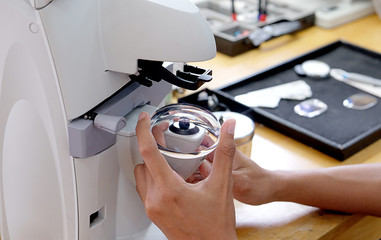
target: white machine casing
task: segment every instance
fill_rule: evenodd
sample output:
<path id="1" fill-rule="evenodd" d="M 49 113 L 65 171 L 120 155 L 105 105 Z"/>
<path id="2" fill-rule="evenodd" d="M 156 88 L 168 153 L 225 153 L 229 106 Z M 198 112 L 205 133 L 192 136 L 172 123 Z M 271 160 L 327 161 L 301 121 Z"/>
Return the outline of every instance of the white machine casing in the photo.
<path id="1" fill-rule="evenodd" d="M 135 189 L 133 170 L 135 164 L 141 162 L 136 140 L 135 127 L 138 114 L 142 111 L 153 113 L 171 89 L 172 85 L 164 81 L 154 82 L 152 87 L 143 86 L 131 80 L 130 76 L 138 73 L 138 59 L 158 61 L 181 62 L 206 60 L 215 57 L 216 51 L 213 35 L 205 19 L 194 4 L 186 0 L 0 0 L 0 97 L 0 231 L 2 240 L 39 240 L 43 239 L 66 240 L 120 240 L 165 239 L 164 235 L 147 217 L 142 203 Z M 93 120 L 83 118 L 88 112 L 112 116 L 106 131 L 94 125 Z M 112 119 L 118 119 L 127 126 L 120 130 L 121 125 L 113 126 Z"/>

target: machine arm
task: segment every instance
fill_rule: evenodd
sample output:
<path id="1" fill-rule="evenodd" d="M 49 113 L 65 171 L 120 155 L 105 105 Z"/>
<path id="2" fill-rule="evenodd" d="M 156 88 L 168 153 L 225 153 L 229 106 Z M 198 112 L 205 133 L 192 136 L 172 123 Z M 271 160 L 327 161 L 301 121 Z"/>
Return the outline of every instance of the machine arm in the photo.
<path id="1" fill-rule="evenodd" d="M 158 61 L 142 60 L 138 60 L 138 66 L 140 70 L 138 71 L 139 75 L 131 75 L 130 78 L 135 81 L 143 85 L 147 86 L 151 86 L 153 81 L 160 82 L 158 81 L 164 80 L 174 85 L 191 90 L 196 90 L 200 87 L 206 82 L 212 81 L 212 71 L 209 69 L 206 70 L 201 68 L 189 65 L 185 65 L 183 71 L 178 70 L 175 75 L 163 66 L 163 62 Z"/>

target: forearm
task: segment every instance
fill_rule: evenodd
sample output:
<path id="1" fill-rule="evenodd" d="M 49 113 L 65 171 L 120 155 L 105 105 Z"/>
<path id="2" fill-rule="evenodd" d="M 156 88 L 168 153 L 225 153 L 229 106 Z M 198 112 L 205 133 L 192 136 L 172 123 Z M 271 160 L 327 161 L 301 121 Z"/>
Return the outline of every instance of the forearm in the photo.
<path id="1" fill-rule="evenodd" d="M 272 201 L 289 201 L 322 208 L 353 213 L 361 213 L 381 216 L 381 164 L 364 164 L 362 165 L 357 165 L 302 171 L 274 171 L 272 175 L 274 190 Z"/>

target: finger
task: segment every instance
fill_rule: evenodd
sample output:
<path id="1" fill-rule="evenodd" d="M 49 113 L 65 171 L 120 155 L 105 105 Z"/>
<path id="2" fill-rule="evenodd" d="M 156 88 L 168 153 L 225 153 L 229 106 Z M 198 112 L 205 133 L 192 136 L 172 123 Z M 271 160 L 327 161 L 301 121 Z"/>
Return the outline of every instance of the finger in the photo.
<path id="1" fill-rule="evenodd" d="M 201 144 L 202 145 L 206 147 L 211 147 L 214 143 L 215 145 L 215 140 L 212 139 L 209 135 L 205 135 L 205 136 L 202 141 Z"/>
<path id="2" fill-rule="evenodd" d="M 221 133 L 219 145 L 215 151 L 212 170 L 210 174 L 211 178 L 223 185 L 224 184 L 231 180 L 232 169 L 232 165 L 235 153 L 235 148 L 236 148 L 234 140 L 234 135 L 235 123 L 236 123 L 234 119 L 229 119 L 222 125 L 221 129 Z"/>
<path id="3" fill-rule="evenodd" d="M 144 164 L 139 164 L 135 167 L 134 172 L 134 173 L 136 184 L 136 189 L 143 203 L 145 203 L 146 196 L 147 192 L 147 184 L 146 177 L 145 168 Z"/>
<path id="4" fill-rule="evenodd" d="M 235 157 L 234 159 L 232 168 L 233 170 L 234 171 L 240 168 L 244 165 L 247 160 L 246 160 L 247 158 L 250 162 L 252 160 L 248 158 L 243 152 L 238 149 L 236 149 Z"/>
<path id="5" fill-rule="evenodd" d="M 213 162 L 214 156 L 215 151 L 212 152 L 205 157 L 205 159 L 211 163 Z"/>
<path id="6" fill-rule="evenodd" d="M 199 168 L 201 175 L 205 178 L 207 178 L 209 175 L 212 169 L 212 164 L 208 161 L 204 160 L 201 164 Z"/>
<path id="7" fill-rule="evenodd" d="M 165 159 L 161 154 L 157 147 L 157 144 L 151 133 L 150 128 L 150 121 L 148 113 L 143 112 L 139 115 L 139 119 L 136 128 L 136 132 L 139 148 L 140 153 L 144 161 L 145 165 L 148 169 L 151 175 L 155 180 L 159 180 L 173 174 L 172 170 Z"/>
<path id="8" fill-rule="evenodd" d="M 187 184 L 188 183 L 192 183 L 193 184 L 201 181 L 205 179 L 204 178 L 200 172 L 201 171 L 197 171 L 195 172 L 191 175 L 191 176 L 186 179 Z"/>
<path id="9" fill-rule="evenodd" d="M 216 142 L 209 137 L 210 136 L 208 136 L 204 138 L 202 144 L 209 147 L 213 145 Z M 207 155 L 205 159 L 209 161 L 209 162 L 213 162 L 214 154 L 215 151 L 211 152 L 211 153 Z"/>
<path id="10" fill-rule="evenodd" d="M 168 129 L 169 125 L 169 123 L 168 122 L 164 122 L 157 125 L 152 128 L 152 133 L 157 143 L 164 147 L 166 147 L 166 144 L 164 132 Z"/>

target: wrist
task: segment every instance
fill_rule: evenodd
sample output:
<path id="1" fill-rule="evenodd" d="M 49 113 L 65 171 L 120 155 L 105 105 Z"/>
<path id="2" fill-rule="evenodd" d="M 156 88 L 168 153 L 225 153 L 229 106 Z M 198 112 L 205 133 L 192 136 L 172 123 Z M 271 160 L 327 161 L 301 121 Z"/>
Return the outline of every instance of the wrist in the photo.
<path id="1" fill-rule="evenodd" d="M 293 201 L 294 191 L 297 186 L 293 183 L 293 178 L 294 174 L 289 171 L 279 170 L 274 170 L 276 171 L 272 171 L 271 176 L 272 193 L 271 194 L 271 201 Z"/>
<path id="2" fill-rule="evenodd" d="M 263 193 L 264 200 L 263 198 L 262 200 L 263 203 L 268 203 L 276 201 L 281 201 L 282 196 L 284 191 L 284 174 L 280 171 L 268 170 L 264 170 L 264 176 L 263 180 L 262 184 L 265 185 L 261 188 L 265 190 Z"/>

